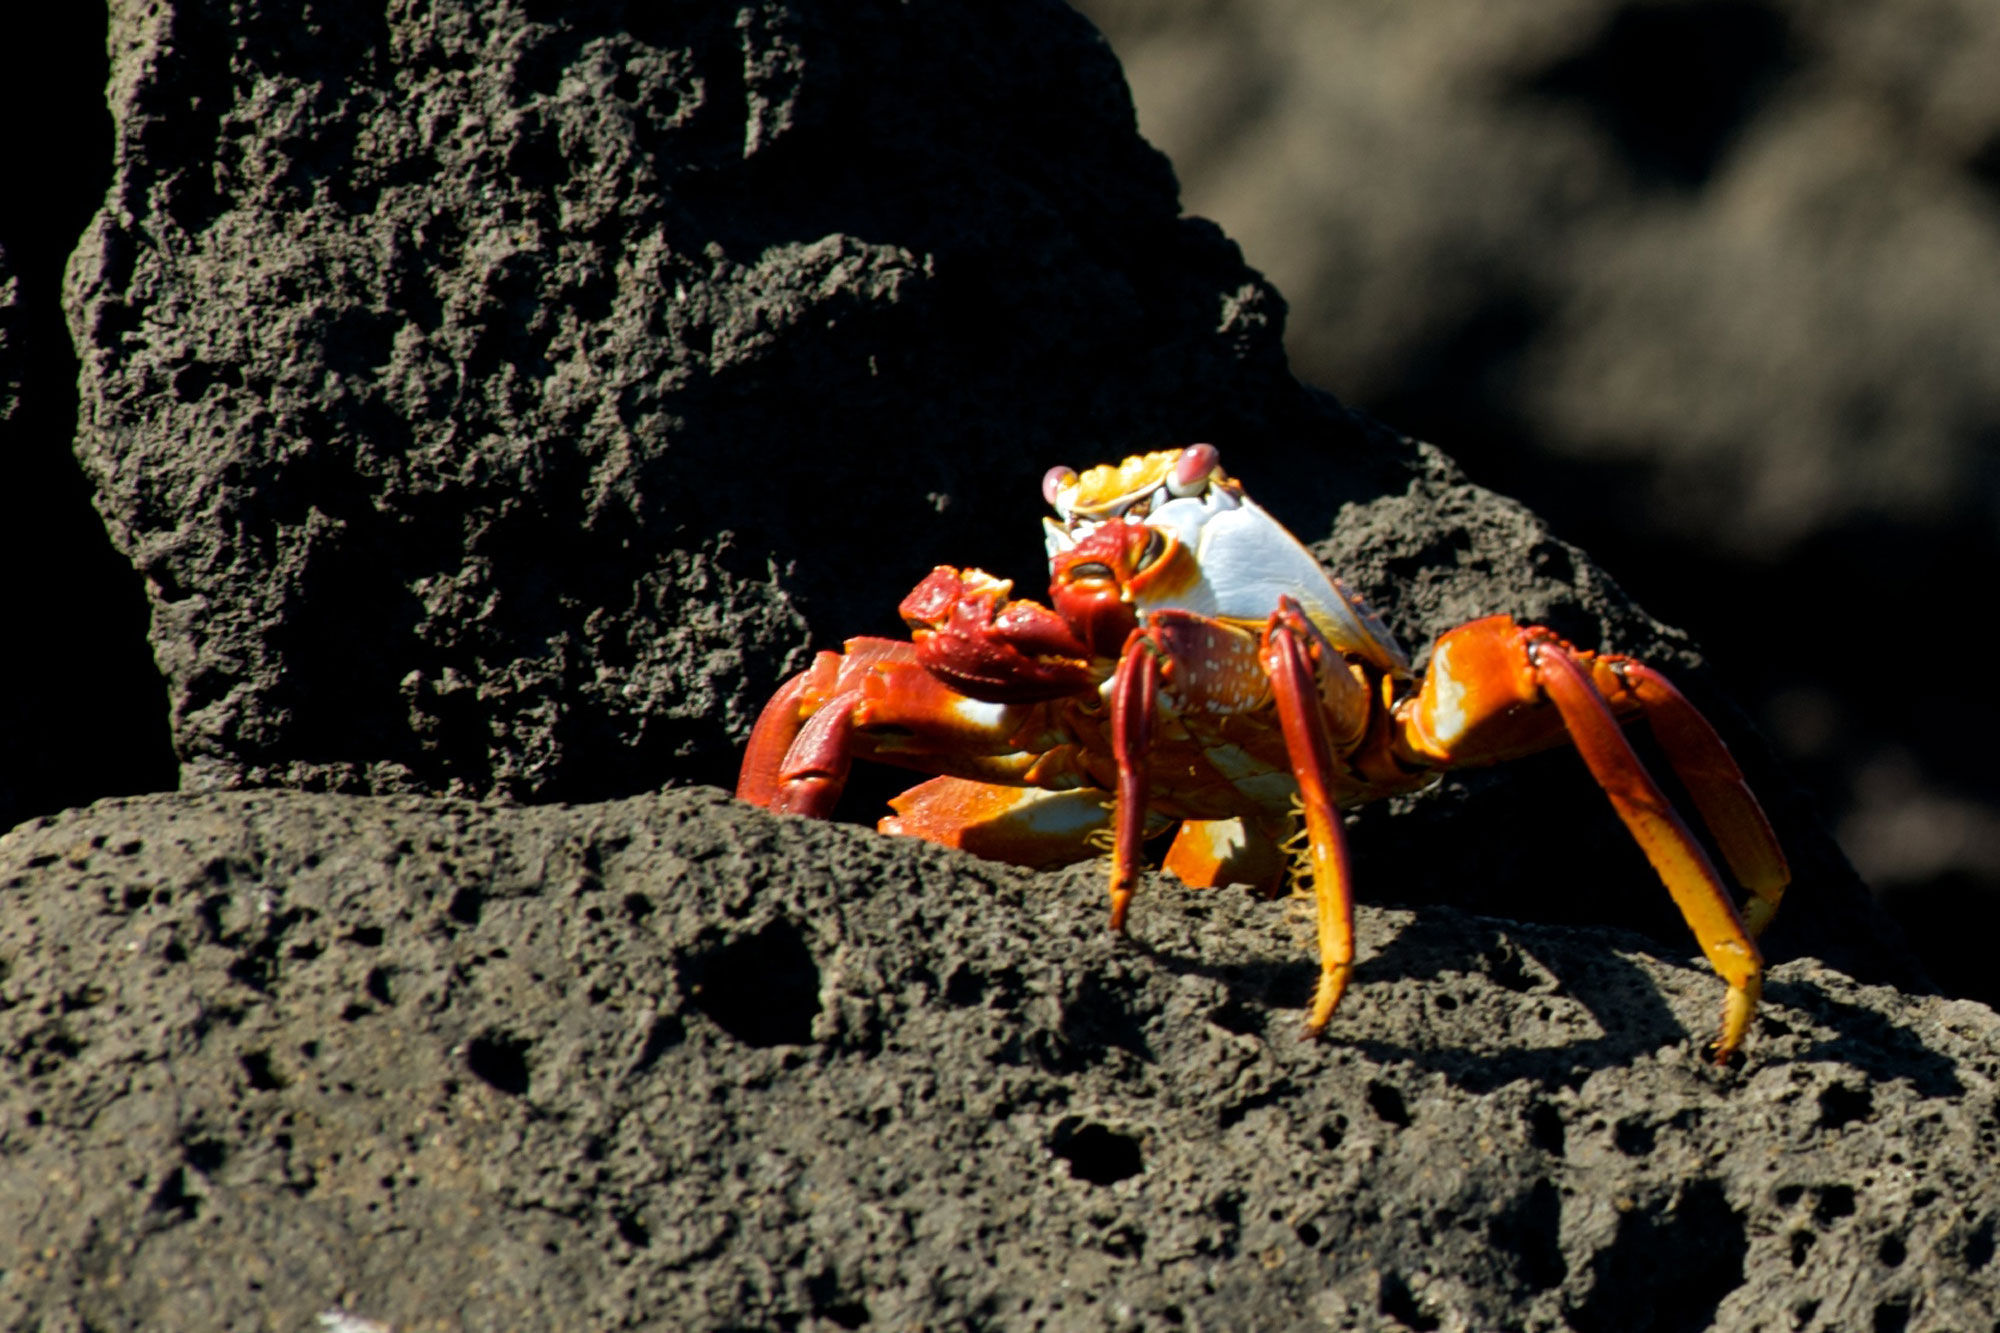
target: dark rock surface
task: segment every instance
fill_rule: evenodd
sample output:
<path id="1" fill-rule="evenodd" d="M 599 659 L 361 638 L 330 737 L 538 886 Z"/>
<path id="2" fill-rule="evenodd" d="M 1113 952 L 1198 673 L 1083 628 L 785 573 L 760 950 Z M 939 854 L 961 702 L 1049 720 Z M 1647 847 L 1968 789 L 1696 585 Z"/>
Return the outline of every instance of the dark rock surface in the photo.
<path id="1" fill-rule="evenodd" d="M 1291 302 L 1287 347 L 1300 376 L 1445 448 L 1475 479 L 1526 501 L 1661 616 L 1696 633 L 1791 763 L 1813 781 L 1864 877 L 1898 906 L 1946 985 L 1999 1002 L 2000 985 L 1980 943 L 2000 913 L 2000 713 L 1933 627 L 1953 623 L 1963 588 L 2000 566 L 2000 320 L 2000 79 L 2000 8 L 1980 0 L 1694 0 L 1415 6 L 1321 5 L 1299 0 L 1079 0 L 1123 57 L 1146 136 L 1174 160 L 1190 211 L 1217 219 Z M 1888 684 L 1882 657 L 1904 651 L 1913 689 Z"/>
<path id="2" fill-rule="evenodd" d="M 1096 868 L 1036 876 L 854 828 L 769 817 L 698 788 L 599 806 L 506 808 L 420 799 L 243 792 L 116 801 L 23 826 L 0 841 L 0 1209 L 0 1327 L 308 1330 L 324 1311 L 404 1329 L 1282 1328 L 1603 1330 L 1988 1328 L 1996 1311 L 2000 1021 L 1985 1007 L 1867 987 L 1809 961 L 1777 968 L 1743 1068 L 1719 1073 L 1702 1062 L 1722 995 L 1715 977 L 1618 933 L 1517 925 L 1453 912 L 1364 911 L 1357 983 L 1324 1042 L 1294 1038 L 1312 977 L 1303 907 L 1149 882 L 1126 942 L 1109 934 Z"/>

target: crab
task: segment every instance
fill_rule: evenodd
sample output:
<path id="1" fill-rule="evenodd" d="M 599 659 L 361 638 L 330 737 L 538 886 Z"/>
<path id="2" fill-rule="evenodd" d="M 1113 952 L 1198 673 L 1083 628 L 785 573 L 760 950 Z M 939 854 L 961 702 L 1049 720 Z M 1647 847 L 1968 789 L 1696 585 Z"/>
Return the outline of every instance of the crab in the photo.
<path id="1" fill-rule="evenodd" d="M 761 712 L 743 758 L 737 796 L 769 810 L 829 818 L 858 757 L 935 775 L 893 799 L 878 828 L 1032 868 L 1074 863 L 1109 849 L 1110 927 L 1124 929 L 1148 839 L 1176 830 L 1164 866 L 1191 887 L 1244 883 L 1275 893 L 1284 884 L 1303 821 L 1299 872 L 1315 905 L 1320 970 L 1303 1034 L 1316 1036 L 1328 1025 L 1353 970 L 1352 886 L 1340 809 L 1430 785 L 1449 769 L 1489 765 L 1564 744 L 1574 747 L 1649 860 L 1728 990 L 1713 1059 L 1722 1064 L 1741 1046 L 1761 994 L 1762 961 L 1755 939 L 1776 912 L 1790 873 L 1767 819 L 1715 729 L 1657 670 L 1624 655 L 1578 649 L 1547 628 L 1492 614 L 1440 635 L 1420 677 L 1383 622 L 1221 468 L 1215 447 L 1196 443 L 1088 469 L 1052 468 L 1044 481 L 1051 606 L 1012 597 L 1012 583 L 978 570 L 938 566 L 900 604 L 912 638 L 854 637 L 785 683 Z M 1714 864 L 1625 738 L 1620 719 L 1644 719 L 1747 897 L 1741 915 Z"/>

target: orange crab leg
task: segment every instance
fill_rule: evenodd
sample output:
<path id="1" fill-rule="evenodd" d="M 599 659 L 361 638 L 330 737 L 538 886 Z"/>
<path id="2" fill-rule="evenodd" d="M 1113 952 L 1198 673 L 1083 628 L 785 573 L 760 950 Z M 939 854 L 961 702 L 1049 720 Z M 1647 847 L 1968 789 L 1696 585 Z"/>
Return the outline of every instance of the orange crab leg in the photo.
<path id="1" fill-rule="evenodd" d="M 1761 806 L 1750 791 L 1737 764 L 1711 725 L 1659 672 L 1641 663 L 1615 658 L 1607 661 L 1618 682 L 1641 706 L 1653 734 L 1715 838 L 1736 879 L 1753 895 L 1742 915 L 1751 936 L 1760 935 L 1777 910 L 1790 877 L 1789 866 Z"/>
<path id="2" fill-rule="evenodd" d="M 1037 869 L 1066 865 L 1094 857 L 1101 852 L 1100 833 L 1110 820 L 1111 793 L 1089 786 L 1052 790 L 1031 786 L 1009 786 L 941 775 L 889 799 L 893 813 L 876 825 L 885 834 L 917 837 L 995 860 Z"/>
<path id="3" fill-rule="evenodd" d="M 1551 636 L 1529 642 L 1526 650 L 1538 683 L 1559 711 L 1576 748 L 1669 891 L 1715 970 L 1728 984 L 1722 1031 L 1714 1047 L 1715 1062 L 1722 1063 L 1740 1046 L 1761 994 L 1762 957 L 1730 900 L 1712 863 L 1647 772 L 1624 736 L 1616 718 L 1578 660 Z"/>
<path id="4" fill-rule="evenodd" d="M 1291 598 L 1285 597 L 1266 631 L 1260 656 L 1272 688 L 1286 745 L 1304 811 L 1315 898 L 1321 970 L 1303 1035 L 1314 1036 L 1326 1026 L 1348 983 L 1354 952 L 1352 916 L 1351 870 L 1340 816 L 1329 793 L 1335 773 L 1328 723 L 1301 630 L 1303 614 Z"/>
<path id="5" fill-rule="evenodd" d="M 1246 884 L 1263 892 L 1268 897 L 1275 897 L 1284 885 L 1288 863 L 1277 841 L 1258 820 L 1240 817 L 1223 820 L 1184 820 L 1163 862 L 1164 867 L 1191 888 L 1210 888 L 1231 883 Z"/>

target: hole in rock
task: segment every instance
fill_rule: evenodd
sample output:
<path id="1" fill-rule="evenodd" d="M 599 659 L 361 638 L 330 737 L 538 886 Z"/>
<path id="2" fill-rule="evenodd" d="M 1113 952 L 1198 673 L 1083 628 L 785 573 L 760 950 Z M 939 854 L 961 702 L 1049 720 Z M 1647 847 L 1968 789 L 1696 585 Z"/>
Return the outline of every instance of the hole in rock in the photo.
<path id="1" fill-rule="evenodd" d="M 173 1215 L 179 1222 L 193 1221 L 200 1212 L 201 1199 L 188 1191 L 186 1167 L 176 1167 L 162 1182 L 148 1203 L 153 1212 Z"/>
<path id="2" fill-rule="evenodd" d="M 1618 1122 L 1614 1129 L 1614 1145 L 1623 1155 L 1636 1157 L 1650 1154 L 1654 1149 L 1656 1138 L 1656 1129 L 1654 1125 L 1636 1118 L 1628 1118 Z"/>
<path id="3" fill-rule="evenodd" d="M 269 1051 L 248 1051 L 238 1059 L 252 1090 L 269 1091 L 279 1090 L 286 1086 L 286 1081 L 274 1064 Z"/>
<path id="4" fill-rule="evenodd" d="M 1834 1130 L 1872 1114 L 1872 1093 L 1865 1087 L 1853 1088 L 1845 1085 L 1835 1084 L 1823 1090 L 1819 1098 L 1820 1113 L 1818 1127 L 1825 1130 Z"/>
<path id="5" fill-rule="evenodd" d="M 616 1231 L 621 1240 L 635 1248 L 645 1248 L 650 1245 L 650 1231 L 634 1214 L 620 1210 L 613 1215 Z"/>
<path id="6" fill-rule="evenodd" d="M 1704 1333 L 1714 1325 L 1718 1308 L 1725 1297 L 1743 1283 L 1748 1241 L 1743 1215 L 1731 1209 L 1720 1184 L 1710 1179 L 1691 1183 L 1672 1206 L 1658 1200 L 1622 1215 L 1611 1242 L 1596 1254 L 1589 1297 L 1570 1315 L 1576 1333 Z"/>
<path id="7" fill-rule="evenodd" d="M 987 989 L 985 979 L 974 969 L 963 962 L 954 967 L 946 979 L 943 990 L 943 997 L 948 1004 L 959 1007 L 968 1007 L 978 1004 L 984 997 Z"/>
<path id="8" fill-rule="evenodd" d="M 819 1012 L 820 972 L 797 926 L 780 918 L 754 934 L 718 947 L 698 962 L 693 998 L 698 1007 L 728 1034 L 753 1047 L 806 1044 L 812 1040 L 812 1022 Z"/>
<path id="9" fill-rule="evenodd" d="M 1552 1155 L 1562 1156 L 1566 1149 L 1566 1128 L 1561 1111 L 1551 1102 L 1535 1102 L 1528 1112 L 1529 1141 L 1536 1147 Z"/>
<path id="10" fill-rule="evenodd" d="M 1370 1081 L 1366 1091 L 1366 1097 L 1371 1110 L 1384 1122 L 1400 1127 L 1408 1127 L 1413 1121 L 1401 1092 L 1393 1086 L 1377 1081 Z"/>
<path id="11" fill-rule="evenodd" d="M 497 1090 L 513 1096 L 525 1095 L 529 1091 L 530 1073 L 526 1055 L 528 1043 L 505 1033 L 493 1032 L 480 1035 L 469 1043 L 466 1056 L 468 1068 L 479 1078 Z"/>
<path id="12" fill-rule="evenodd" d="M 1488 1224 L 1488 1239 L 1498 1252 L 1513 1256 L 1515 1269 L 1524 1284 L 1537 1292 L 1559 1286 L 1569 1273 L 1561 1245 L 1561 1195 L 1553 1183 L 1544 1177 Z"/>
<path id="13" fill-rule="evenodd" d="M 1992 1260 L 1996 1250 L 1994 1221 L 1990 1218 L 1983 1220 L 1965 1245 L 1964 1254 L 1965 1265 L 1969 1271 L 1982 1268 Z"/>
<path id="14" fill-rule="evenodd" d="M 1397 1274 L 1385 1273 L 1382 1278 L 1378 1302 L 1379 1311 L 1403 1326 L 1419 1333 L 1430 1333 L 1440 1327 L 1440 1319 L 1421 1310 L 1408 1286 Z"/>
<path id="15" fill-rule="evenodd" d="M 1067 1118 L 1057 1126 L 1049 1145 L 1053 1153 L 1069 1163 L 1072 1178 L 1094 1184 L 1106 1185 L 1138 1175 L 1144 1167 L 1142 1150 L 1137 1139 L 1097 1123 L 1081 1123 Z"/>
<path id="16" fill-rule="evenodd" d="M 227 1145 L 220 1139 L 203 1137 L 182 1142 L 183 1153 L 186 1164 L 202 1174 L 211 1174 L 223 1164 L 228 1154 Z"/>
<path id="17" fill-rule="evenodd" d="M 1822 1186 L 1817 1192 L 1817 1199 L 1813 1213 L 1815 1222 L 1823 1228 L 1836 1220 L 1854 1214 L 1856 1206 L 1854 1188 L 1844 1185 Z"/>

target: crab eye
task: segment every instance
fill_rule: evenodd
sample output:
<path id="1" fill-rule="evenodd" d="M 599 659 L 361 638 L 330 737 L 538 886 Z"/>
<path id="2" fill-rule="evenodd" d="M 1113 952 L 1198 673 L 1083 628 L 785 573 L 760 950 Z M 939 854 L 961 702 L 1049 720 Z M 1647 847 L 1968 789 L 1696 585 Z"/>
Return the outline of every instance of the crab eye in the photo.
<path id="1" fill-rule="evenodd" d="M 1064 488 L 1074 483 L 1078 475 L 1074 469 L 1066 466 L 1058 465 L 1048 470 L 1043 479 L 1042 492 L 1046 502 L 1053 507 L 1058 507 L 1058 496 Z"/>
<path id="2" fill-rule="evenodd" d="M 1216 468 L 1219 460 L 1218 450 L 1212 444 L 1198 443 L 1187 447 L 1181 452 L 1167 481 L 1167 488 L 1175 497 L 1186 497 L 1198 492 Z"/>

